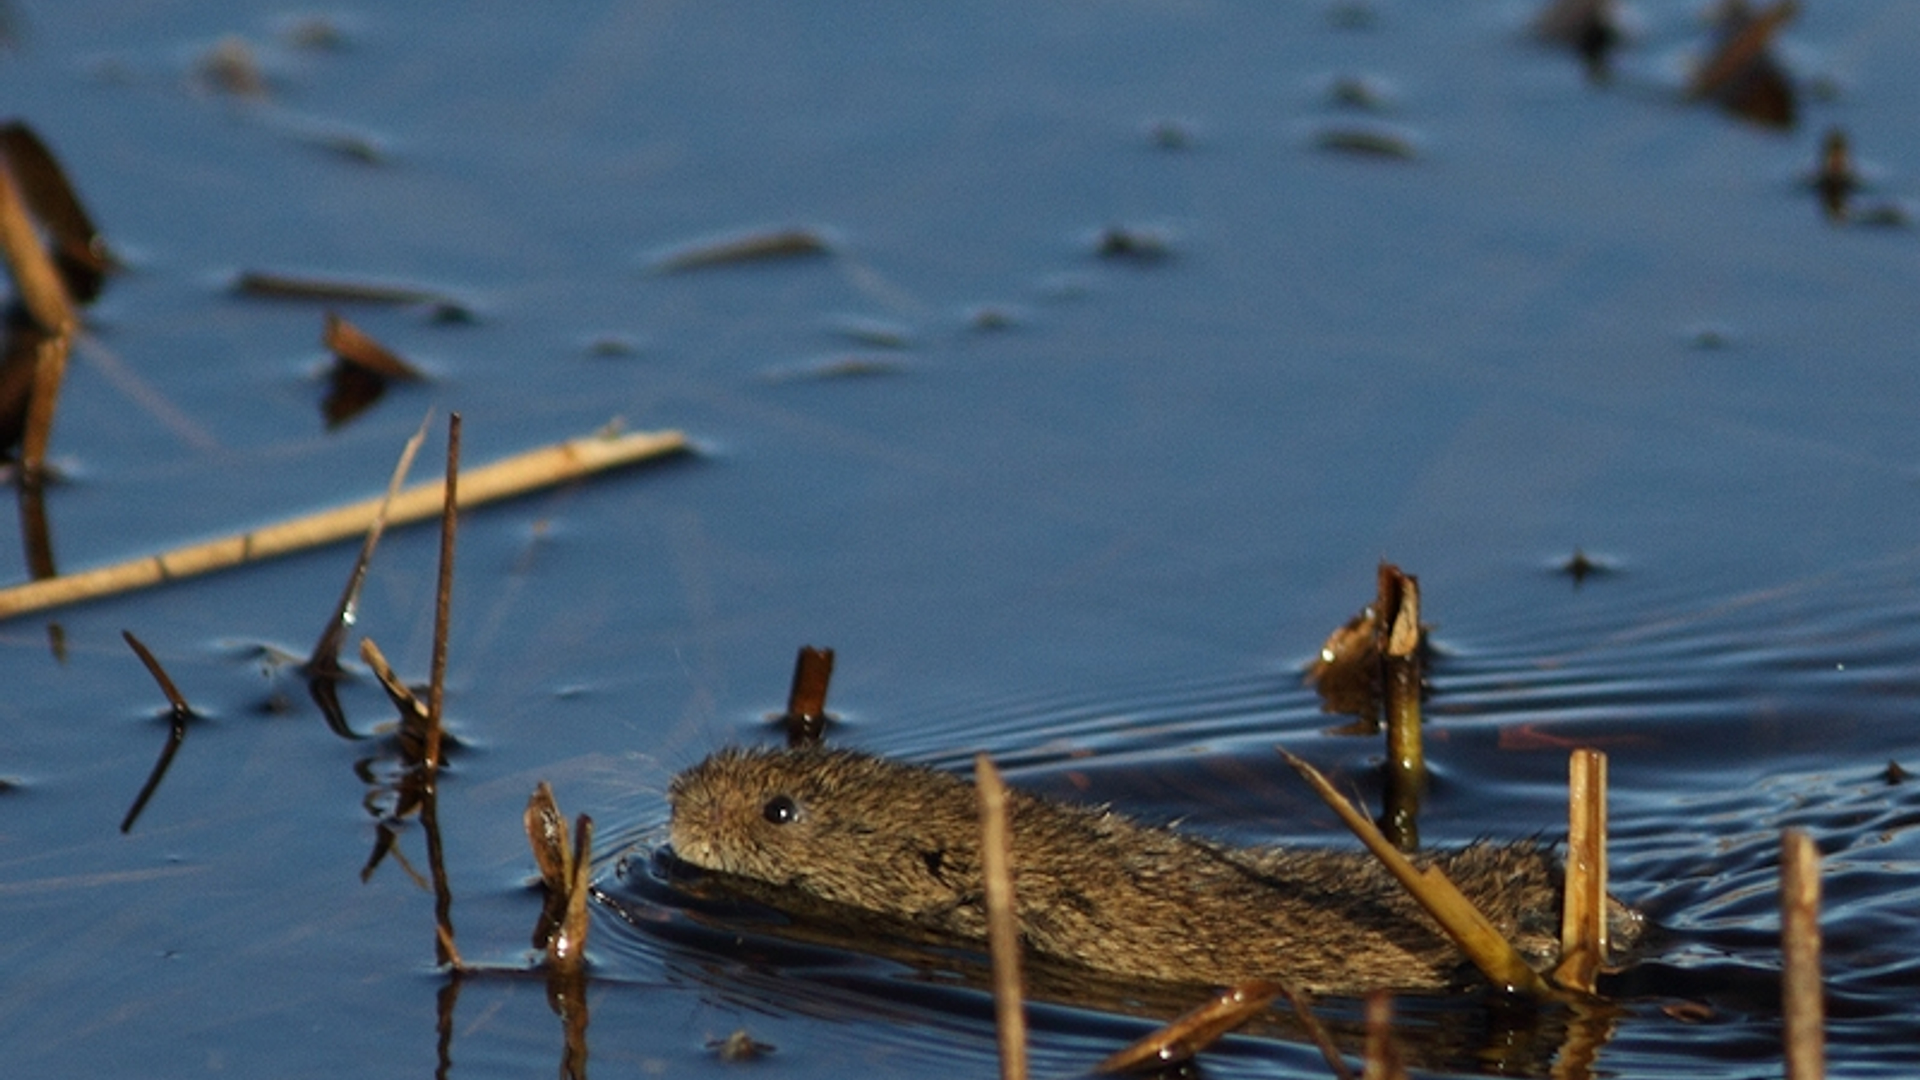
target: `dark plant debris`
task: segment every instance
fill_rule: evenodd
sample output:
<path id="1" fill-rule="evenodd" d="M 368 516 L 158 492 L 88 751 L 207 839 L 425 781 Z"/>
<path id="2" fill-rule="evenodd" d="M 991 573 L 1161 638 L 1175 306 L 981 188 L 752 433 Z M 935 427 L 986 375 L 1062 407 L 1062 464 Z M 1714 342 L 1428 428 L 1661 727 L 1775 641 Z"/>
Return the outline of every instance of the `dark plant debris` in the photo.
<path id="1" fill-rule="evenodd" d="M 1172 248 L 1168 237 L 1159 231 L 1115 224 L 1100 230 L 1093 241 L 1094 253 L 1102 259 L 1131 262 L 1144 265 L 1162 262 L 1172 257 Z"/>
<path id="2" fill-rule="evenodd" d="M 1577 546 L 1571 555 L 1557 565 L 1558 572 L 1570 577 L 1577 589 L 1588 577 L 1605 576 L 1616 572 L 1617 567 L 1611 560 L 1590 556 Z"/>
<path id="3" fill-rule="evenodd" d="M 1773 54 L 1772 44 L 1780 29 L 1797 14 L 1798 6 L 1793 0 L 1779 0 L 1760 12 L 1754 12 L 1744 0 L 1725 0 L 1719 10 L 1718 38 L 1708 58 L 1696 70 L 1688 89 L 1689 97 L 1714 101 L 1733 116 L 1764 126 L 1786 129 L 1794 126 L 1798 116 L 1797 94 L 1785 69 Z"/>
<path id="4" fill-rule="evenodd" d="M 1606 83 L 1611 77 L 1611 57 L 1623 40 L 1616 0 L 1555 0 L 1535 19 L 1534 32 L 1540 39 L 1570 48 L 1582 58 L 1589 81 L 1596 83 Z"/>

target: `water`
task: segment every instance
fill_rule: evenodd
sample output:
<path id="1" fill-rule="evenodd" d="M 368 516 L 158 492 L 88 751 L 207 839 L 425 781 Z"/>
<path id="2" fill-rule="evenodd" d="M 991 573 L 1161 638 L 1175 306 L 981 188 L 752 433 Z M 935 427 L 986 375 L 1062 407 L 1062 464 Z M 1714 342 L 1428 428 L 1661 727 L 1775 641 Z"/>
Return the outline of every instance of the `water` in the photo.
<path id="1" fill-rule="evenodd" d="M 945 13 L 592 3 L 559 13 L 485 4 L 455 19 L 365 6 L 328 10 L 339 49 L 295 45 L 296 10 L 189 4 L 17 4 L 19 41 L 0 63 L 9 102 L 49 140 L 129 266 L 95 307 L 61 402 L 51 514 L 60 564 L 77 569 L 374 493 L 425 408 L 463 412 L 470 463 L 625 421 L 688 430 L 703 454 L 471 514 L 462 529 L 448 708 L 463 741 L 441 804 L 460 942 L 469 959 L 519 971 L 536 911 L 519 810 L 539 778 L 618 841 L 656 840 L 667 777 L 722 743 L 759 737 L 801 643 L 835 646 L 843 742 L 951 766 L 989 748 L 1021 783 L 1248 841 L 1340 841 L 1331 821 L 1271 758 L 1277 741 L 1364 787 L 1375 744 L 1328 735 L 1296 668 L 1366 598 L 1382 555 L 1420 575 L 1438 638 L 1428 841 L 1558 828 L 1566 747 L 1592 742 L 1611 754 L 1614 885 L 1675 935 L 1618 990 L 1627 1008 L 1597 1066 L 1616 1075 L 1750 1075 L 1778 1070 L 1771 987 L 1777 830 L 1807 827 L 1827 854 L 1831 1053 L 1837 1074 L 1901 1070 L 1913 1053 L 1913 787 L 1881 780 L 1889 759 L 1912 766 L 1915 436 L 1911 233 L 1829 226 L 1799 182 L 1828 123 L 1846 125 L 1884 200 L 1913 191 L 1916 18 L 1898 3 L 1809 4 L 1784 53 L 1811 95 L 1800 130 L 1771 134 L 1676 100 L 1683 59 L 1704 39 L 1691 4 L 1646 4 L 1613 88 L 1588 87 L 1572 59 L 1524 41 L 1522 5 L 1374 3 L 1369 28 L 1339 27 L 1325 4 L 988 5 Z M 261 647 L 305 654 L 347 574 L 345 547 L 0 626 L 0 904 L 9 924 L 0 1054 L 9 1072 L 416 1076 L 439 1061 L 430 901 L 391 860 L 359 882 L 375 833 L 355 764 L 381 748 L 328 735 L 295 677 Z M 624 925 L 602 912 L 591 993 L 593 1070 L 719 1070 L 706 1042 L 745 1026 L 790 1071 L 992 1071 L 986 999 L 964 986 L 911 991 L 887 962 L 829 953 L 755 965 L 720 941 Z M 349 318 L 435 375 L 331 433 L 320 418 L 320 305 L 232 297 L 231 275 L 255 267 L 425 284 L 468 302 L 478 321 L 449 327 L 414 309 L 345 305 Z M 552 1069 L 562 1040 L 538 978 L 502 973 L 463 982 L 449 1049 L 458 1075 Z M 434 539 L 410 529 L 382 545 L 359 622 L 410 679 L 427 671 Z M 831 257 L 663 275 L 659 253 L 736 230 L 799 225 L 832 238 Z M 167 783 L 130 837 L 114 831 L 164 737 L 160 696 L 118 635 L 147 640 L 201 713 Z M 1145 1021 L 1050 1006 L 1036 1026 L 1041 1070 L 1079 1070 Z M 233 100 L 195 78 L 196 60 L 230 33 L 250 41 L 270 80 L 266 101 Z M 1324 1076 L 1314 1052 L 1286 1038 L 1240 1038 L 1209 1073 Z M 1410 163 L 1317 150 L 1319 132 L 1364 123 L 1408 134 Z M 1168 258 L 1103 261 L 1093 247 L 1112 225 L 1162 238 Z M 1549 569 L 1579 546 L 1618 567 L 1578 586 Z M 1386 88 L 1380 112 L 1357 112 L 1328 93 L 1346 75 Z M 361 729 L 391 715 L 364 679 L 345 693 Z M 825 376 L 846 359 L 892 369 L 866 378 Z M 1710 1007 L 1699 1025 L 1663 1013 L 1676 1000 Z M 399 850 L 423 866 L 419 830 L 405 826 Z M 847 331 L 881 324 L 906 348 Z"/>

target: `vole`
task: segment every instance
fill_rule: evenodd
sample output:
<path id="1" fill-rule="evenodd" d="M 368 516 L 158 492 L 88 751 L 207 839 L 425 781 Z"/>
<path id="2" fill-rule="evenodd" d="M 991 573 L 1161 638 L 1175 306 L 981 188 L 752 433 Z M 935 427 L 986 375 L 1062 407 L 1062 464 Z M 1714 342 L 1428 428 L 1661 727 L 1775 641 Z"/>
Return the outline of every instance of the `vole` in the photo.
<path id="1" fill-rule="evenodd" d="M 1132 820 L 1108 809 L 1073 805 L 1015 791 L 1011 799 L 1014 880 L 1022 938 L 1033 953 L 1126 978 L 1185 984 L 1221 984 L 1267 976 L 1322 994 L 1354 994 L 1377 988 L 1433 991 L 1469 985 L 1473 970 L 1431 919 L 1374 858 L 1363 851 L 1235 847 Z M 986 930 L 975 788 L 959 776 L 845 749 L 809 748 L 721 750 L 672 780 L 670 843 L 677 857 L 693 866 L 955 938 L 984 941 Z M 1563 872 L 1552 851 L 1535 841 L 1517 841 L 1414 856 L 1418 865 L 1438 865 L 1539 970 L 1556 962 Z M 1610 934 L 1616 949 L 1630 945 L 1640 932 L 1641 916 L 1609 897 Z"/>

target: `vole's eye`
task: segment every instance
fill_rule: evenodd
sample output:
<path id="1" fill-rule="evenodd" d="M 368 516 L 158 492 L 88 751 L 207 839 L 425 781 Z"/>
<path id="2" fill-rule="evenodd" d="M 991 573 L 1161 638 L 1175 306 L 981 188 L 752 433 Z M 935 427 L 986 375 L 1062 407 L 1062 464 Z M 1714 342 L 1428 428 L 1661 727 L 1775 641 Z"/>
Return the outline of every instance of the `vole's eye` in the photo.
<path id="1" fill-rule="evenodd" d="M 788 824 L 797 819 L 799 811 L 793 799 L 786 795 L 778 795 L 769 800 L 763 808 L 763 816 L 767 821 L 776 825 Z"/>

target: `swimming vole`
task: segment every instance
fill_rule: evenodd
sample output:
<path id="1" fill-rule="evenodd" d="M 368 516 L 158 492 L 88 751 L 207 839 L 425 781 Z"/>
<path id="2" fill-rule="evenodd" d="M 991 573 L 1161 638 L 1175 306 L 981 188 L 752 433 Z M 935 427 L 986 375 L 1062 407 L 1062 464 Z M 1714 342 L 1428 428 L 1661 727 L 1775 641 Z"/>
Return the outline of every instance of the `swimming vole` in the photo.
<path id="1" fill-rule="evenodd" d="M 1223 984 L 1254 977 L 1276 977 L 1313 992 L 1349 994 L 1376 988 L 1435 990 L 1468 984 L 1473 972 L 1431 919 L 1371 855 L 1359 850 L 1236 848 L 1137 822 L 1106 809 L 1070 805 L 1014 791 L 1011 804 L 1015 885 L 1022 935 L 1032 952 L 1127 978 L 1191 984 Z M 692 865 L 954 937 L 985 940 L 976 794 L 970 782 L 950 774 L 844 749 L 724 749 L 671 781 L 671 844 L 678 857 Z M 1415 856 L 1418 865 L 1438 865 L 1538 969 L 1556 961 L 1563 871 L 1548 849 L 1529 841 Z M 1639 934 L 1640 916 L 1611 900 L 1610 925 L 1616 947 L 1626 947 Z"/>

